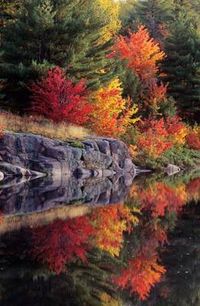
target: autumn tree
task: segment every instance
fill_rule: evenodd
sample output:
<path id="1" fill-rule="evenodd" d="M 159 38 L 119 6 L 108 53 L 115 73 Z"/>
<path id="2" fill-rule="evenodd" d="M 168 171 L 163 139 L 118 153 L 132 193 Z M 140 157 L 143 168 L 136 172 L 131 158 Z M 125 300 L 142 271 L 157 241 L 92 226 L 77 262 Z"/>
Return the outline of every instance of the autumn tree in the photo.
<path id="1" fill-rule="evenodd" d="M 113 51 L 110 57 L 115 57 L 121 60 L 127 68 L 133 72 L 139 79 L 141 83 L 140 96 L 143 103 L 140 109 L 147 109 L 149 108 L 151 112 L 155 113 L 160 103 L 164 100 L 166 92 L 166 88 L 163 84 L 159 84 L 157 77 L 159 74 L 159 68 L 158 63 L 165 58 L 165 53 L 161 50 L 159 45 L 150 35 L 148 31 L 144 26 L 140 26 L 137 32 L 129 33 L 129 36 L 120 36 L 113 47 Z"/>
<path id="2" fill-rule="evenodd" d="M 65 121 L 72 123 L 78 124 L 82 124 L 86 122 L 90 113 L 92 109 L 91 105 L 87 102 L 87 95 L 86 86 L 84 81 L 80 81 L 76 84 L 73 84 L 71 80 L 66 78 L 63 70 L 59 67 L 55 67 L 48 72 L 47 76 L 42 78 L 41 81 L 32 84 L 30 88 L 32 95 L 31 99 L 32 103 L 31 109 L 32 113 L 43 116 L 56 122 Z"/>
<path id="3" fill-rule="evenodd" d="M 94 0 L 97 1 L 97 6 L 100 6 L 100 8 L 104 15 L 107 20 L 106 24 L 105 25 L 102 30 L 100 41 L 101 42 L 105 41 L 106 42 L 113 38 L 114 36 L 119 30 L 121 26 L 121 23 L 119 18 L 120 10 L 120 3 L 116 1 L 112 0 Z"/>
<path id="4" fill-rule="evenodd" d="M 93 103 L 93 109 L 91 117 L 91 125 L 93 129 L 97 134 L 111 136 L 118 136 L 125 133 L 127 127 L 136 122 L 139 118 L 133 118 L 133 115 L 137 113 L 137 108 L 131 105 L 130 99 L 124 99 L 122 96 L 122 88 L 120 83 L 118 79 L 114 79 L 114 80 L 110 82 L 107 86 L 103 87 L 96 91 L 91 94 L 91 99 Z"/>
<path id="5" fill-rule="evenodd" d="M 148 80 L 155 77 L 159 70 L 156 63 L 164 59 L 165 55 L 163 51 L 161 51 L 159 46 L 150 36 L 149 32 L 144 26 L 139 27 L 137 32 L 130 33 L 129 36 L 120 36 L 116 43 L 114 47 L 114 53 L 121 58 L 119 59 L 126 61 L 129 68 L 134 70 L 141 80 Z"/>

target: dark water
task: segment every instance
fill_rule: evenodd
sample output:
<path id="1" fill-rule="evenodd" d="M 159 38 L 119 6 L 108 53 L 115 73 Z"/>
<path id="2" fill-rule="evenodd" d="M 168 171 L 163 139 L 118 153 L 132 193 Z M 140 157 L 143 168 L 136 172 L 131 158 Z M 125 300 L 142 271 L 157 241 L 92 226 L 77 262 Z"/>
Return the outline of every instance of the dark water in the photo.
<path id="1" fill-rule="evenodd" d="M 53 182 L 49 180 L 34 181 L 0 189 L 0 306 L 20 306 L 24 305 L 35 306 L 62 306 L 66 305 L 79 306 L 101 305 L 106 306 L 136 305 L 141 306 L 185 306 L 200 305 L 200 177 L 196 172 L 172 177 L 159 177 L 151 176 L 135 179 L 134 183 L 129 189 L 121 177 L 114 182 L 109 181 L 81 182 L 75 184 L 71 181 L 59 182 Z"/>

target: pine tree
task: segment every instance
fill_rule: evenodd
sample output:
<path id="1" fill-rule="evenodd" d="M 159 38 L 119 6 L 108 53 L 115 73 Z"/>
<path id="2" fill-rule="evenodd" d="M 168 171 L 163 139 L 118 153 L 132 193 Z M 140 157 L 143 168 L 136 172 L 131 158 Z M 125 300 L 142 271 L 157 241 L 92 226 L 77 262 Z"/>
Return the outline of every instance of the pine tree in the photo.
<path id="1" fill-rule="evenodd" d="M 200 0 L 194 0 L 190 1 L 186 0 L 173 0 L 173 12 L 174 20 L 176 20 L 176 19 L 181 12 L 186 14 L 187 16 L 191 18 L 191 21 L 196 28 L 200 29 L 199 15 L 200 13 Z"/>
<path id="2" fill-rule="evenodd" d="M 168 88 L 169 92 L 177 102 L 177 107 L 182 114 L 189 116 L 193 120 L 198 119 L 200 108 L 200 38 L 198 32 L 194 27 L 191 20 L 184 14 L 180 13 L 176 23 L 174 23 L 171 30 L 171 34 L 167 39 L 165 45 L 167 55 L 162 68 L 164 81 L 168 82 L 169 84 Z"/>
<path id="3" fill-rule="evenodd" d="M 25 110 L 28 99 L 28 93 L 27 86 L 30 80 L 35 80 L 53 66 L 59 66 L 65 69 L 70 77 L 75 81 L 85 78 L 89 87 L 94 87 L 98 88 L 101 84 L 109 80 L 112 75 L 112 60 L 107 57 L 111 41 L 111 37 L 102 41 L 102 32 L 109 23 L 108 12 L 107 8 L 100 7 L 99 0 L 92 1 L 78 0 L 24 0 L 22 10 L 18 15 L 15 23 L 10 23 L 4 30 L 3 53 L 0 68 L 0 77 L 7 80 L 7 85 L 5 89 L 8 100 L 13 102 L 9 105 L 15 104 L 17 110 Z"/>
<path id="4" fill-rule="evenodd" d="M 133 28 L 134 30 L 138 25 L 144 25 L 149 31 L 152 37 L 161 43 L 163 42 L 163 38 L 166 36 L 167 32 L 167 25 L 171 18 L 173 4 L 173 0 L 145 0 L 143 1 L 138 1 L 136 6 L 135 6 L 133 11 L 130 14 L 128 21 L 128 26 Z"/>

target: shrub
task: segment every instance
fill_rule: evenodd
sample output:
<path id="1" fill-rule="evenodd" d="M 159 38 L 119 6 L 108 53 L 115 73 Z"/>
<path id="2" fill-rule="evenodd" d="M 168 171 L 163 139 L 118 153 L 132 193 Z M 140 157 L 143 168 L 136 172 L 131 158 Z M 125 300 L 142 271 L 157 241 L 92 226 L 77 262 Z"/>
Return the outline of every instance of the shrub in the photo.
<path id="1" fill-rule="evenodd" d="M 32 106 L 31 110 L 33 114 L 43 116 L 56 122 L 66 121 L 70 123 L 79 124 L 84 124 L 88 119 L 88 117 L 91 111 L 91 106 L 87 100 L 87 95 L 85 83 L 83 80 L 79 81 L 77 84 L 73 84 L 71 80 L 65 78 L 63 70 L 58 67 L 49 70 L 47 76 L 42 78 L 40 81 L 31 85 L 30 89 L 32 93 Z"/>

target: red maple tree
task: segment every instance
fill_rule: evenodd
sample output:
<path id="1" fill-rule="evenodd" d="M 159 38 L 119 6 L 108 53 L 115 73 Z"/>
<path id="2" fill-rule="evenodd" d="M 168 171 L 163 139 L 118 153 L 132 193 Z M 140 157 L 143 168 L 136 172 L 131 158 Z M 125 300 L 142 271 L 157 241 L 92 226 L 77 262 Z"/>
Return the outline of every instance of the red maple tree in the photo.
<path id="1" fill-rule="evenodd" d="M 32 102 L 31 112 L 34 114 L 39 115 L 52 120 L 55 122 L 68 121 L 69 123 L 80 124 L 80 125 L 86 122 L 91 111 L 92 107 L 87 100 L 87 93 L 84 79 L 75 84 L 69 79 L 66 79 L 64 72 L 60 67 L 56 67 L 49 70 L 47 76 L 43 77 L 39 82 L 33 83 L 30 87 L 32 94 L 31 100 Z"/>

